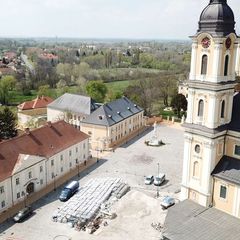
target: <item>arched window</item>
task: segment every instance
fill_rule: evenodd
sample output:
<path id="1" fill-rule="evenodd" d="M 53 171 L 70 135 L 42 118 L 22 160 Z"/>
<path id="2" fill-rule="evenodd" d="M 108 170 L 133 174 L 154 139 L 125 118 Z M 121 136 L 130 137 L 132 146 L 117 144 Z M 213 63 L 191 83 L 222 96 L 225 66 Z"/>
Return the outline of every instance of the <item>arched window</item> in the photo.
<path id="1" fill-rule="evenodd" d="M 193 167 L 193 176 L 195 177 L 199 177 L 199 164 L 196 160 L 196 162 L 194 162 Z"/>
<path id="2" fill-rule="evenodd" d="M 224 118 L 225 112 L 225 101 L 223 100 L 221 104 L 221 118 Z"/>
<path id="3" fill-rule="evenodd" d="M 207 55 L 203 55 L 202 58 L 201 73 L 202 75 L 206 75 L 207 73 L 207 68 L 208 60 L 208 56 Z"/>
<path id="4" fill-rule="evenodd" d="M 195 147 L 195 152 L 199 154 L 201 149 L 200 147 L 201 146 L 197 144 Z"/>
<path id="5" fill-rule="evenodd" d="M 198 116 L 201 117 L 203 116 L 204 107 L 204 103 L 203 100 L 200 100 L 198 104 Z"/>
<path id="6" fill-rule="evenodd" d="M 224 76 L 227 76 L 228 74 L 228 69 L 229 61 L 229 57 L 227 54 L 225 58 L 224 72 Z"/>

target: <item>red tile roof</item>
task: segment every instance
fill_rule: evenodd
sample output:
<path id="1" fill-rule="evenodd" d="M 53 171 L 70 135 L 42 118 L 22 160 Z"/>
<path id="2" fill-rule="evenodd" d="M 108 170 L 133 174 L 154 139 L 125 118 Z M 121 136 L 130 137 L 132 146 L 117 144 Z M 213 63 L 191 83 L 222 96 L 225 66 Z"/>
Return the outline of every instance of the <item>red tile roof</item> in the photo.
<path id="1" fill-rule="evenodd" d="M 14 75 L 15 73 L 15 72 L 12 68 L 4 66 L 1 66 L 0 69 L 0 73 L 3 75 Z"/>
<path id="2" fill-rule="evenodd" d="M 42 53 L 44 54 L 40 54 L 40 58 L 45 59 L 51 60 L 52 59 L 56 59 L 54 60 L 58 59 L 58 56 L 55 55 L 51 53 Z"/>
<path id="3" fill-rule="evenodd" d="M 49 123 L 44 126 L 7 141 L 0 143 L 0 182 L 11 176 L 14 168 L 18 160 L 19 154 L 24 154 L 38 156 L 42 156 L 48 158 L 88 138 L 89 136 L 82 132 L 76 129 L 69 124 L 63 121 L 61 121 L 54 123 Z"/>
<path id="4" fill-rule="evenodd" d="M 18 109 L 23 110 L 27 110 L 41 108 L 46 108 L 48 104 L 49 104 L 54 101 L 53 100 L 52 98 L 45 96 L 41 96 L 43 97 L 38 97 L 35 99 L 34 100 L 25 102 L 19 105 L 18 104 Z"/>

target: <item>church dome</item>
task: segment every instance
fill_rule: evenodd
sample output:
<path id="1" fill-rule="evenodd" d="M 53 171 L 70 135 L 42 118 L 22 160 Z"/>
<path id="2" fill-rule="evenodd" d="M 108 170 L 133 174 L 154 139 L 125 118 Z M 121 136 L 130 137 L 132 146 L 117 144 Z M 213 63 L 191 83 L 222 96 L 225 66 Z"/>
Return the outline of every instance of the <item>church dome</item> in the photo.
<path id="1" fill-rule="evenodd" d="M 210 2 L 206 8 L 202 11 L 200 18 L 199 24 L 199 28 L 198 32 L 208 32 L 215 36 L 225 36 L 231 33 L 235 33 L 235 25 L 234 14 L 232 10 L 228 5 L 226 0 L 210 0 Z"/>

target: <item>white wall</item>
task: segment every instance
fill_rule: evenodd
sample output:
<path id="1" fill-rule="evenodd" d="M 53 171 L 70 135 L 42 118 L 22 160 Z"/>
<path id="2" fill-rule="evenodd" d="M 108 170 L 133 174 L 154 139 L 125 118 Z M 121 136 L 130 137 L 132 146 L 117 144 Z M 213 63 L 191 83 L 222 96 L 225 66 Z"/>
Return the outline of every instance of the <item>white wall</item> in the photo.
<path id="1" fill-rule="evenodd" d="M 60 120 L 63 120 L 64 118 L 64 112 L 62 112 L 62 111 L 50 108 L 47 108 L 47 120 L 52 122 L 56 122 Z"/>
<path id="2" fill-rule="evenodd" d="M 77 165 L 83 163 L 88 160 L 89 156 L 89 145 L 88 138 L 62 151 L 47 159 L 47 158 L 25 155 L 19 155 L 19 159 L 13 171 L 14 174 L 9 178 L 1 182 L 0 183 L 0 187 L 4 185 L 4 193 L 0 194 L 0 212 L 1 212 L 12 206 L 13 202 L 15 204 L 22 201 L 26 198 L 26 188 L 29 183 L 34 183 L 34 192 L 36 192 L 47 186 L 50 183 L 54 181 L 54 177 L 52 177 L 52 173 L 54 174 L 55 178 L 59 178 L 67 173 L 72 169 L 76 169 Z M 3 209 L 1 206 L 2 201 L 5 201 L 5 206 Z M 54 162 L 54 166 L 51 165 L 51 160 L 55 161 Z M 15 183 L 17 178 L 19 179 L 19 184 Z M 17 193 L 21 194 L 19 198 L 17 198 Z M 31 172 L 31 177 L 29 177 L 29 172 Z M 40 167 L 43 169 L 40 172 Z M 71 151 L 71 157 L 69 152 Z M 63 157 L 61 161 L 61 156 Z M 78 162 L 75 160 L 78 159 Z M 63 168 L 63 171 L 60 169 Z"/>
<path id="3" fill-rule="evenodd" d="M 0 183 L 0 188 L 2 187 L 4 188 L 4 192 L 2 193 L 0 193 L 0 213 L 4 211 L 10 207 L 12 206 L 12 199 L 11 182 L 11 178 L 7 178 L 7 179 L 1 182 Z M 4 201 L 5 203 L 5 207 L 2 207 L 2 202 Z"/>

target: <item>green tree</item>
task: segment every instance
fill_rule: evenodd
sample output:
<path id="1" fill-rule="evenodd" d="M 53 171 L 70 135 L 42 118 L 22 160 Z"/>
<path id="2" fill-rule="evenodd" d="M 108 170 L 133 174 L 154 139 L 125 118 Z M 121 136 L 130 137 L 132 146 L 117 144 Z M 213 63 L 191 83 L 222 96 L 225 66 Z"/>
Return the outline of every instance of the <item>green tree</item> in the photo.
<path id="1" fill-rule="evenodd" d="M 125 89 L 124 94 L 126 96 L 130 99 L 135 103 L 144 109 L 145 113 L 147 116 L 151 115 L 154 101 L 154 90 L 155 90 L 151 80 L 149 79 L 142 79 L 138 81 L 136 82 L 138 83 L 129 86 Z"/>
<path id="2" fill-rule="evenodd" d="M 16 82 L 15 78 L 12 76 L 4 76 L 4 78 L 3 76 L 1 80 L 0 78 L 0 101 L 3 105 L 8 104 L 11 96 L 10 91 L 11 91 L 15 88 Z"/>
<path id="3" fill-rule="evenodd" d="M 105 84 L 101 81 L 90 81 L 86 86 L 86 91 L 88 95 L 98 102 L 103 102 L 107 93 L 107 88 Z"/>
<path id="4" fill-rule="evenodd" d="M 176 94 L 172 97 L 171 104 L 171 105 L 176 113 L 177 113 L 179 119 L 181 116 L 181 112 L 182 110 L 185 111 L 187 110 L 187 101 L 184 95 L 182 94 Z"/>
<path id="5" fill-rule="evenodd" d="M 16 122 L 16 118 L 12 111 L 7 107 L 6 107 L 1 111 L 0 112 L 0 139 L 8 139 L 16 136 L 17 135 Z"/>
<path id="6" fill-rule="evenodd" d="M 39 85 L 38 91 L 38 95 L 41 96 L 49 96 L 50 94 L 50 86 L 48 85 L 41 85 L 40 87 Z"/>

